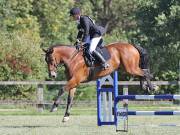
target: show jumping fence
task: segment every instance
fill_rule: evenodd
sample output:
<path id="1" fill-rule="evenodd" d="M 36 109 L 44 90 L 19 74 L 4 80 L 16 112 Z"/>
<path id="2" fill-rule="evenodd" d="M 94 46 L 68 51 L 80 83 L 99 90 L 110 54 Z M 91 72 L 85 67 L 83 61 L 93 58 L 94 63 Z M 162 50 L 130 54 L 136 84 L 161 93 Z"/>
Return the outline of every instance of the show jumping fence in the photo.
<path id="1" fill-rule="evenodd" d="M 98 126 L 107 125 L 115 125 L 116 127 L 116 131 L 128 131 L 128 115 L 180 115 L 180 111 L 129 111 L 128 108 L 128 100 L 146 100 L 165 99 L 178 100 L 180 99 L 180 95 L 168 95 L 170 94 L 164 95 L 128 95 L 128 87 L 129 83 L 126 83 L 123 87 L 123 95 L 118 95 L 118 80 L 117 82 L 118 76 L 117 71 L 115 71 L 113 75 L 113 78 L 109 75 L 105 77 L 98 80 L 97 83 L 97 122 Z M 161 85 L 166 85 L 170 83 L 160 82 Z M 121 106 L 119 105 L 119 101 L 123 101 L 123 105 Z M 155 83 L 153 81 L 153 84 L 158 84 L 157 82 Z M 119 129 L 120 125 L 123 128 Z M 177 82 L 178 84 L 179 86 L 179 82 Z M 174 81 L 173 83 L 170 84 L 174 84 Z"/>
<path id="2" fill-rule="evenodd" d="M 180 111 L 129 111 L 128 108 L 128 100 L 136 100 L 141 99 L 145 100 L 162 99 L 180 99 L 180 95 L 128 95 L 128 86 L 136 85 L 140 85 L 139 81 L 118 81 L 118 76 L 117 72 L 114 72 L 114 77 L 113 79 L 110 75 L 105 77 L 101 79 L 96 82 L 83 83 L 83 85 L 93 85 L 97 84 L 97 116 L 98 124 L 99 126 L 106 125 L 116 125 L 116 131 L 122 131 L 118 129 L 118 126 L 119 122 L 123 123 L 123 131 L 128 131 L 128 115 L 180 115 Z M 36 101 L 37 111 L 42 112 L 45 104 L 44 99 L 44 85 L 65 85 L 67 81 L 0 81 L 0 85 L 36 85 L 37 87 L 37 92 L 36 90 L 37 97 Z M 180 81 L 153 81 L 151 82 L 155 85 L 179 85 L 180 87 Z M 123 94 L 125 95 L 118 95 L 118 85 L 124 86 L 123 87 Z M 124 103 L 125 103 L 122 108 L 118 108 L 118 104 L 122 99 Z M 107 85 L 111 85 L 111 87 L 105 88 L 102 87 Z"/>

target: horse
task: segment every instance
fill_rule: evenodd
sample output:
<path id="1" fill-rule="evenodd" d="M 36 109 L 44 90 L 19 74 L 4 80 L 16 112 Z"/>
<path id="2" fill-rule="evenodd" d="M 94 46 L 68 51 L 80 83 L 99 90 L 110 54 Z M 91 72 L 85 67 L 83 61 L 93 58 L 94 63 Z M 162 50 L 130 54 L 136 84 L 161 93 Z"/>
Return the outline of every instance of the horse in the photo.
<path id="1" fill-rule="evenodd" d="M 144 58 L 138 48 L 133 45 L 128 43 L 124 43 L 116 42 L 117 43 L 112 43 L 104 47 L 108 50 L 108 51 L 110 55 L 110 59 L 107 61 L 110 66 L 108 69 L 102 69 L 98 63 L 95 67 L 88 67 L 85 62 L 83 55 L 83 51 L 82 50 L 78 51 L 77 50 L 74 46 L 61 44 L 52 46 L 46 50 L 44 48 L 43 50 L 45 53 L 45 60 L 47 64 L 48 68 L 49 76 L 53 78 L 56 78 L 57 74 L 57 69 L 58 65 L 63 65 L 65 68 L 65 72 L 67 80 L 67 82 L 65 86 L 60 89 L 52 107 L 50 111 L 52 112 L 56 111 L 58 106 L 60 102 L 60 98 L 64 93 L 64 91 L 68 92 L 67 105 L 65 113 L 62 121 L 65 122 L 69 120 L 70 113 L 70 109 L 72 104 L 73 99 L 76 88 L 80 83 L 92 81 L 102 77 L 110 74 L 114 71 L 118 69 L 121 65 L 124 67 L 125 71 L 131 75 L 140 76 L 141 78 L 140 83 L 143 89 L 148 88 L 152 91 L 153 87 L 150 80 L 150 73 L 142 69 L 141 68 L 140 59 Z M 145 80 L 147 81 L 147 85 L 146 86 L 144 82 Z"/>

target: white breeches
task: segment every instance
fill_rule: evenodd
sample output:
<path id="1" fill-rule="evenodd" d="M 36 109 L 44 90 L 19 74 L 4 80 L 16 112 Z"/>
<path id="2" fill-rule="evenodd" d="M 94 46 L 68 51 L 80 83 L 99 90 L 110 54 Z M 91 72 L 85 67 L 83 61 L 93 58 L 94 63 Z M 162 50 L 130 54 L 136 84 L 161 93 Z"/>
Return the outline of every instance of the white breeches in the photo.
<path id="1" fill-rule="evenodd" d="M 92 55 L 93 52 L 96 48 L 99 42 L 102 37 L 101 36 L 99 37 L 92 38 L 90 41 L 90 37 L 89 35 L 85 43 L 89 43 L 90 44 L 89 51 Z"/>

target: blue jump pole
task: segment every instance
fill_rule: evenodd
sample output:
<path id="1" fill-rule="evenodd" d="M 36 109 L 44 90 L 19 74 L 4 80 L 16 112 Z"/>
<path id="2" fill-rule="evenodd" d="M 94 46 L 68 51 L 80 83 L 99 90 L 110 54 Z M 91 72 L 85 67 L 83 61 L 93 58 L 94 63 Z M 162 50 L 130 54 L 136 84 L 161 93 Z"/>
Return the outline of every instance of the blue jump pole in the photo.
<path id="1" fill-rule="evenodd" d="M 101 115 L 100 117 L 101 112 L 101 108 L 100 104 L 101 106 L 101 101 L 100 88 L 100 80 L 99 79 L 96 81 L 97 85 L 97 125 L 100 126 L 101 126 L 101 118 L 100 120 Z"/>

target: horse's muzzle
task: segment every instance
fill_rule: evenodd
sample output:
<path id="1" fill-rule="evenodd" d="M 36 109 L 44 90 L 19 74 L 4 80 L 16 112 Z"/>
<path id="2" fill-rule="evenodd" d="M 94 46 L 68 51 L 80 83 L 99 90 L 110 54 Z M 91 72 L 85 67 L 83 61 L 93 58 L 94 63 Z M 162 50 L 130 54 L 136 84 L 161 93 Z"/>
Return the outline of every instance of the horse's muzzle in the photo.
<path id="1" fill-rule="evenodd" d="M 53 78 L 56 78 L 57 77 L 57 73 L 53 71 L 50 71 L 50 72 L 49 76 Z"/>

